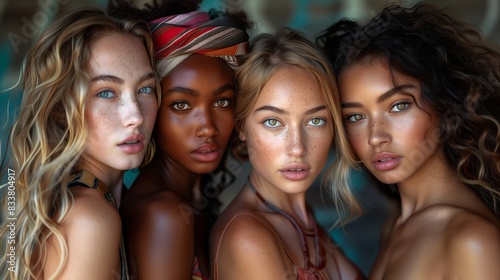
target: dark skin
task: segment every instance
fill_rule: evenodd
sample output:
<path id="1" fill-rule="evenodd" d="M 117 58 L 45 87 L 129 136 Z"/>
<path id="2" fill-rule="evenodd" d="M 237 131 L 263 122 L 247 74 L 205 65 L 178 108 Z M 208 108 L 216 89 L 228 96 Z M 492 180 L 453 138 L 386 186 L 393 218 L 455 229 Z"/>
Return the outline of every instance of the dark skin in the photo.
<path id="1" fill-rule="evenodd" d="M 209 234 L 208 224 L 202 201 L 206 199 L 201 192 L 200 178 L 202 174 L 214 171 L 220 162 L 234 125 L 234 72 L 223 59 L 198 55 L 192 55 L 177 66 L 161 81 L 163 97 L 153 132 L 157 148 L 155 157 L 151 163 L 143 169 L 127 194 L 120 210 L 124 226 L 124 232 L 130 272 L 139 279 L 190 279 L 195 258 L 197 258 L 203 275 L 209 275 L 207 242 Z"/>

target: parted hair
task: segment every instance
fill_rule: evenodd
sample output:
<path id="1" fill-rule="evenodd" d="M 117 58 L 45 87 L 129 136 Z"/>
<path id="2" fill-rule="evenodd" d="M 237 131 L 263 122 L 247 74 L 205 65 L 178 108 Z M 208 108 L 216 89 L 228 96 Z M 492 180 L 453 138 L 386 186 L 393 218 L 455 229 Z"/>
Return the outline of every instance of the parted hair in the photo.
<path id="1" fill-rule="evenodd" d="M 332 61 L 336 76 L 340 75 L 344 69 L 364 59 L 382 59 L 387 62 L 392 73 L 396 72 L 415 78 L 420 82 L 423 104 L 439 115 L 440 142 L 443 146 L 447 162 L 455 171 L 461 181 L 473 189 L 494 212 L 500 219 L 500 109 L 500 61 L 499 46 L 482 38 L 479 32 L 469 25 L 455 18 L 448 9 L 440 9 L 428 4 L 421 3 L 409 8 L 393 5 L 388 6 L 363 26 L 348 20 L 342 20 L 330 27 L 317 40 Z"/>
<path id="2" fill-rule="evenodd" d="M 329 125 L 334 137 L 333 146 L 336 154 L 334 162 L 325 171 L 321 182 L 331 194 L 340 213 L 348 213 L 356 215 L 361 213 L 361 208 L 351 188 L 349 176 L 350 170 L 355 161 L 354 155 L 342 126 L 340 106 L 335 78 L 331 69 L 330 63 L 321 50 L 314 44 L 297 31 L 287 28 L 283 28 L 274 35 L 268 34 L 257 35 L 251 45 L 251 51 L 242 59 L 242 64 L 236 71 L 236 77 L 238 96 L 235 108 L 235 116 L 236 120 L 235 127 L 237 131 L 241 130 L 245 120 L 256 103 L 262 89 L 274 73 L 285 67 L 298 67 L 306 70 L 313 75 L 320 89 L 322 97 L 333 121 Z M 234 136 L 232 147 L 232 153 L 237 159 L 247 160 L 248 156 L 242 142 Z"/>
<path id="3" fill-rule="evenodd" d="M 87 72 L 92 46 L 97 39 L 112 33 L 127 34 L 139 38 L 147 50 L 151 65 L 154 70 L 154 53 L 147 23 L 139 20 L 117 20 L 107 15 L 100 9 L 85 7 L 65 13 L 51 24 L 41 35 L 27 55 L 23 76 L 23 97 L 18 117 L 13 126 L 10 139 L 11 159 L 10 168 L 15 170 L 15 213 L 3 211 L 2 224 L 0 228 L 1 243 L 0 279 L 42 279 L 48 237 L 54 236 L 63 253 L 57 271 L 50 279 L 55 278 L 65 264 L 68 254 L 65 240 L 57 228 L 72 207 L 72 197 L 67 185 L 73 168 L 78 161 L 84 149 L 88 128 L 84 119 L 85 102 L 90 82 Z M 7 240 L 2 240 L 11 234 L 15 234 L 15 259 L 13 264 L 7 255 Z M 14 232 L 7 227 L 8 219 L 13 214 L 17 220 Z M 152 158 L 152 150 L 149 145 L 145 158 Z M 1 170 L 6 174 L 7 164 Z M 3 201 L 7 204 L 5 195 Z"/>

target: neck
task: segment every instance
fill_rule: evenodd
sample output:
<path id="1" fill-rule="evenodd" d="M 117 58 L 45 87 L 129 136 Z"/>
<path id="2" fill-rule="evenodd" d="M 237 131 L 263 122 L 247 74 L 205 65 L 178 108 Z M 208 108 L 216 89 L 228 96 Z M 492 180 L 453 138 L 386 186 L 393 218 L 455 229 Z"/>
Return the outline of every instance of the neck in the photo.
<path id="1" fill-rule="evenodd" d="M 272 205 L 271 207 L 263 206 L 274 211 L 273 206 L 277 208 L 291 216 L 302 228 L 312 229 L 313 223 L 309 214 L 306 203 L 305 194 L 304 192 L 298 193 L 287 193 L 263 180 L 259 178 L 252 173 L 247 183 L 250 188 L 253 186 L 262 199 L 266 202 Z M 258 196 L 256 196 L 257 200 Z"/>
<path id="2" fill-rule="evenodd" d="M 85 170 L 89 172 L 93 175 L 107 187 L 109 191 L 113 196 L 118 208 L 120 204 L 123 185 L 123 177 L 124 173 L 123 171 L 109 168 L 106 170 L 90 163 L 87 161 L 83 161 L 75 167 L 78 170 Z"/>
<path id="3" fill-rule="evenodd" d="M 193 201 L 196 193 L 199 193 L 200 189 L 200 185 L 201 175 L 190 171 L 167 156 L 159 153 L 154 159 L 152 163 L 150 164 L 161 177 L 162 185 L 167 189 L 174 192 L 186 201 Z"/>
<path id="4" fill-rule="evenodd" d="M 460 180 L 455 173 L 447 164 L 443 158 L 435 157 L 419 170 L 410 178 L 397 184 L 400 192 L 402 209 L 401 216 L 401 220 L 404 221 L 409 218 L 413 214 L 431 206 L 443 204 L 453 204 L 457 199 L 457 195 L 464 192 L 469 194 L 470 190 Z"/>

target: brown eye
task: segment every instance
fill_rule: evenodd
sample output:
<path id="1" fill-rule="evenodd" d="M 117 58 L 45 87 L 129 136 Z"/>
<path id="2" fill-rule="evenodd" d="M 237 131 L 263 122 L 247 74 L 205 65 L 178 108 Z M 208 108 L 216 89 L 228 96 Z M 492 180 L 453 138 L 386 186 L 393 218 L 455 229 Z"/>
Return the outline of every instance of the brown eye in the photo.
<path id="1" fill-rule="evenodd" d="M 176 110 L 182 111 L 190 109 L 190 106 L 185 102 L 176 102 L 178 103 L 174 103 L 170 106 Z"/>
<path id="2" fill-rule="evenodd" d="M 222 108 L 229 107 L 231 102 L 229 101 L 231 100 L 225 99 L 220 99 L 222 100 L 217 100 L 214 104 L 215 107 L 220 107 Z"/>

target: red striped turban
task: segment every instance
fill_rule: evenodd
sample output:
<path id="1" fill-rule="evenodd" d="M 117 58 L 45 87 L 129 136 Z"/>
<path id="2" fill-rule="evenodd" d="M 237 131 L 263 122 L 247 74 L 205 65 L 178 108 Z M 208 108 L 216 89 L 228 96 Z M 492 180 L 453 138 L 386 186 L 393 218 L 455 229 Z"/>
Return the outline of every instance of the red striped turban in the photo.
<path id="1" fill-rule="evenodd" d="M 155 57 L 160 78 L 164 77 L 177 65 L 192 54 L 199 54 L 223 58 L 232 67 L 237 66 L 238 62 L 237 56 L 244 54 L 248 51 L 248 35 L 244 30 L 231 26 L 227 18 L 219 18 L 212 21 L 207 13 L 202 11 L 195 11 L 188 13 L 164 17 L 153 21 L 149 23 L 154 41 L 155 47 Z"/>

